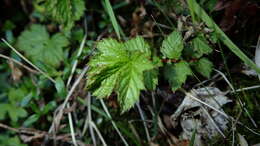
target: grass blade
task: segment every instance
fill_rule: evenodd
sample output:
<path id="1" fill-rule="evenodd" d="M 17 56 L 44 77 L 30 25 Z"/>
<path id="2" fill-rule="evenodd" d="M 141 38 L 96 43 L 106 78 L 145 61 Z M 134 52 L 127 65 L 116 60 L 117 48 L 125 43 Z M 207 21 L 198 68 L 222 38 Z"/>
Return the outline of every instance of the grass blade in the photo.
<path id="1" fill-rule="evenodd" d="M 194 146 L 195 142 L 196 132 L 196 128 L 194 128 L 192 134 L 192 135 L 189 146 Z"/>
<path id="2" fill-rule="evenodd" d="M 113 9 L 111 5 L 109 0 L 103 0 L 105 1 L 104 6 L 109 16 L 114 29 L 118 38 L 121 39 L 120 32 L 120 27 L 117 22 L 115 15 L 113 11 Z"/>

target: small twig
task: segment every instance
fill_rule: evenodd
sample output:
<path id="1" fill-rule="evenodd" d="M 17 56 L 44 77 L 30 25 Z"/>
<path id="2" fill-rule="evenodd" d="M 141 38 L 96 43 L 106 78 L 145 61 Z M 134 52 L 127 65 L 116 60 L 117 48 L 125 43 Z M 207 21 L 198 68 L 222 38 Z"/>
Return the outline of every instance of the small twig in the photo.
<path id="1" fill-rule="evenodd" d="M 148 142 L 152 141 L 151 140 L 147 126 L 146 122 L 145 121 L 144 115 L 139 103 L 140 102 L 136 103 L 136 105 L 138 109 L 140 115 L 143 122 L 143 124 L 144 126 L 147 139 Z"/>
<path id="2" fill-rule="evenodd" d="M 216 69 L 213 69 L 220 74 L 224 79 L 230 87 L 232 91 L 236 91 L 235 90 L 233 86 L 229 81 L 225 75 L 223 75 L 225 74 L 220 71 Z"/>
<path id="3" fill-rule="evenodd" d="M 71 133 L 72 141 L 74 145 L 74 146 L 78 146 L 76 140 L 74 128 L 72 119 L 71 112 L 69 112 L 68 115 L 70 129 Z M 67 105 L 67 108 L 70 108 L 69 102 Z"/>
<path id="4" fill-rule="evenodd" d="M 235 136 L 236 124 L 237 124 L 239 119 L 242 114 L 242 109 L 241 109 L 235 121 L 232 121 L 232 128 L 231 126 L 232 134 L 232 146 L 236 145 L 235 144 Z"/>
<path id="5" fill-rule="evenodd" d="M 215 122 L 214 120 L 205 108 L 202 106 L 203 111 L 204 111 L 209 118 L 210 120 L 213 124 L 217 130 L 223 137 L 223 138 L 227 138 L 226 137 L 219 127 Z"/>
<path id="6" fill-rule="evenodd" d="M 137 131 L 132 123 L 133 122 L 128 121 L 129 127 L 131 130 L 133 134 L 137 139 L 140 143 L 142 141 Z"/>
<path id="7" fill-rule="evenodd" d="M 122 140 L 126 146 L 128 146 L 128 144 L 123 136 L 117 127 L 114 121 L 113 121 L 111 116 L 103 100 L 101 98 L 100 101 L 104 110 L 109 118 L 111 119 L 111 122 L 116 131 L 119 135 Z"/>
<path id="8" fill-rule="evenodd" d="M 196 97 L 192 95 L 192 94 L 185 91 L 186 90 L 181 90 L 185 93 L 186 96 L 191 98 L 196 101 L 214 110 L 224 116 L 228 119 L 232 120 L 233 122 L 234 120 L 234 118 L 230 116 L 229 116 L 223 112 L 208 104 L 202 101 Z M 242 126 L 244 127 L 253 133 L 259 136 L 260 136 L 260 133 L 257 132 L 248 127 L 244 124 L 238 121 L 237 123 Z"/>
<path id="9" fill-rule="evenodd" d="M 243 91 L 255 89 L 260 88 L 260 85 L 256 85 L 254 86 L 248 87 L 237 89 L 233 91 L 229 90 L 225 92 L 225 94 L 234 93 Z"/>
<path id="10" fill-rule="evenodd" d="M 103 137 L 100 132 L 92 120 L 90 123 L 90 124 L 94 129 L 97 133 L 103 145 L 103 146 L 107 146 L 107 145 Z"/>
<path id="11" fill-rule="evenodd" d="M 258 126 L 248 111 L 247 108 L 246 109 L 243 105 L 244 112 L 245 111 L 249 118 L 251 122 L 254 126 L 256 128 L 258 128 Z"/>
<path id="12" fill-rule="evenodd" d="M 89 128 L 90 134 L 93 141 L 94 146 L 96 146 L 97 145 L 95 135 L 93 131 L 93 127 L 90 123 L 92 122 L 92 118 L 91 107 L 91 95 L 92 94 L 88 93 L 88 100 L 87 98 L 88 102 L 88 118 L 87 119 L 88 121 L 87 122 L 89 126 L 90 124 Z"/>
<path id="13" fill-rule="evenodd" d="M 55 83 L 55 80 L 52 78 L 46 73 L 32 63 L 20 53 L 12 46 L 5 40 L 2 38 L 1 40 L 9 47 L 19 56 L 24 60 L 38 71 L 41 73 L 52 82 Z"/>
<path id="14" fill-rule="evenodd" d="M 15 128 L 10 127 L 1 123 L 0 124 L 0 128 L 6 129 L 19 133 L 19 130 Z"/>
<path id="15" fill-rule="evenodd" d="M 68 79 L 66 87 L 67 86 L 68 87 L 71 81 L 75 71 L 78 64 L 78 59 L 81 54 L 83 50 L 83 48 L 85 44 L 87 36 L 86 34 L 85 34 L 80 45 L 80 47 L 76 57 L 77 57 L 77 58 L 73 64 L 73 66 L 71 72 L 71 73 Z"/>
<path id="16" fill-rule="evenodd" d="M 220 74 L 218 73 L 216 74 L 215 75 L 210 78 L 212 79 L 208 79 L 198 83 L 195 85 L 193 86 L 198 87 L 208 82 L 217 78 Z"/>
<path id="17" fill-rule="evenodd" d="M 83 129 L 81 133 L 82 133 L 82 136 L 84 136 L 89 126 L 88 118 L 89 120 L 88 116 L 89 118 L 89 113 L 87 113 L 84 124 Z M 85 99 L 87 104 L 89 99 L 87 98 L 91 98 L 89 96 L 91 95 L 88 93 Z M 89 106 L 87 105 L 86 105 L 87 107 Z M 90 109 L 86 109 L 88 110 Z M 90 111 L 88 111 L 88 112 L 89 112 Z"/>
<path id="18" fill-rule="evenodd" d="M 235 90 L 233 86 L 229 81 L 225 75 L 221 72 L 215 69 L 215 71 L 219 73 L 224 79 L 230 87 L 231 88 L 231 92 L 230 90 L 226 92 L 225 93 L 225 94 L 230 93 L 235 93 L 240 91 L 244 91 L 246 88 L 247 90 L 252 89 L 259 88 L 260 86 L 258 85 L 253 87 L 243 88 L 244 90 L 241 89 Z M 242 103 L 240 98 L 239 97 L 239 102 L 241 106 L 248 116 L 253 125 L 257 128 L 258 127 L 256 123 L 251 116 L 248 111 L 244 106 Z"/>
<path id="19" fill-rule="evenodd" d="M 14 59 L 10 57 L 6 56 L 2 54 L 0 54 L 0 57 L 11 61 L 19 65 L 28 70 L 28 71 L 36 74 L 39 73 L 39 72 L 33 69 L 32 69 L 29 67 Z"/>
<path id="20" fill-rule="evenodd" d="M 158 123 L 155 124 L 159 124 L 158 125 L 162 133 L 165 134 L 167 133 L 167 130 L 163 124 L 162 120 L 161 120 L 160 116 L 156 115 L 155 114 L 152 109 L 152 107 L 148 105 L 149 106 L 147 106 L 152 115 L 152 116 L 156 116 Z"/>
<path id="21" fill-rule="evenodd" d="M 187 97 L 189 97 L 198 102 L 214 110 L 227 118 L 229 118 L 229 116 L 225 113 L 219 110 L 211 105 L 208 104 L 194 96 L 192 94 L 185 91 L 184 93 L 185 93 Z M 193 92 L 195 91 L 190 91 Z"/>
<path id="22" fill-rule="evenodd" d="M 68 94 L 65 99 L 61 106 L 59 107 L 58 112 L 56 118 L 55 116 L 52 124 L 49 130 L 49 134 L 50 133 L 54 130 L 54 128 L 58 126 L 63 115 L 63 112 L 65 111 L 63 111 L 70 98 L 77 86 L 80 82 L 82 78 L 83 78 L 86 73 L 88 69 L 88 66 L 86 66 L 83 70 L 80 75 L 77 79 L 72 86 L 72 87 L 68 93 Z"/>

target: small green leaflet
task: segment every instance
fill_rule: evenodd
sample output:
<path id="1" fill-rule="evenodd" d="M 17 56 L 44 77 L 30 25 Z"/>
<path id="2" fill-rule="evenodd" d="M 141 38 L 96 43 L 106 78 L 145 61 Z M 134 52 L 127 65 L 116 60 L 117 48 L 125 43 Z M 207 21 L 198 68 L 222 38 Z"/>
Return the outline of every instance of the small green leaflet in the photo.
<path id="1" fill-rule="evenodd" d="M 197 72 L 198 72 L 202 75 L 207 78 L 209 78 L 213 68 L 213 66 L 212 62 L 208 60 L 208 59 L 204 57 L 205 58 L 201 58 L 198 62 L 194 63 L 194 66 Z"/>
<path id="2" fill-rule="evenodd" d="M 144 82 L 146 89 L 151 90 L 155 90 L 157 85 L 158 85 L 158 79 L 159 71 L 159 67 L 162 67 L 163 65 L 159 57 L 155 56 L 154 57 L 153 55 L 152 60 L 154 67 L 152 70 L 145 71 L 144 74 Z"/>
<path id="3" fill-rule="evenodd" d="M 145 71 L 144 74 L 144 81 L 146 89 L 151 90 L 155 90 L 155 89 L 158 84 L 158 73 L 159 73 L 158 69 L 152 69 L 154 70 Z"/>
<path id="4" fill-rule="evenodd" d="M 63 59 L 63 48 L 67 46 L 69 43 L 66 37 L 61 34 L 62 33 L 57 33 L 50 37 L 45 27 L 41 25 L 35 24 L 28 28 L 30 29 L 24 31 L 19 37 L 18 40 L 18 49 L 24 51 L 27 57 L 31 58 L 31 59 L 34 63 L 37 62 L 41 62 L 45 64 L 53 67 L 57 67 Z"/>
<path id="5" fill-rule="evenodd" d="M 165 40 L 164 38 L 164 40 L 160 49 L 160 50 L 162 53 L 164 57 L 172 59 L 179 59 L 181 55 L 181 53 L 184 47 L 183 39 L 181 33 L 177 31 L 172 32 Z"/>
<path id="6" fill-rule="evenodd" d="M 169 82 L 171 86 L 173 91 L 175 91 L 180 88 L 181 88 L 182 84 L 186 82 L 187 76 L 192 75 L 192 72 L 190 68 L 188 63 L 184 61 L 179 62 L 174 64 L 167 64 L 164 68 L 164 73 L 165 79 Z"/>
<path id="7" fill-rule="evenodd" d="M 212 48 L 208 45 L 206 40 L 202 37 L 204 36 L 199 36 L 195 38 L 192 41 L 193 47 L 193 51 L 194 51 L 192 55 L 193 56 L 197 58 L 199 58 L 204 54 L 208 54 L 212 52 Z"/>
<path id="8" fill-rule="evenodd" d="M 19 118 L 26 117 L 27 115 L 27 114 L 26 110 L 22 108 L 15 105 L 9 104 L 0 104 L 1 109 L 0 114 L 0 120 L 4 119 L 7 113 L 8 113 L 8 114 L 11 119 L 11 121 L 16 122 L 17 122 Z"/>
<path id="9" fill-rule="evenodd" d="M 14 136 L 12 137 L 6 136 L 8 135 L 4 133 L 0 135 L 0 145 L 3 146 L 27 146 L 27 144 L 23 144 L 20 140 L 18 136 Z"/>
<path id="10" fill-rule="evenodd" d="M 87 85 L 88 89 L 93 90 L 93 95 L 101 98 L 108 97 L 113 92 L 117 93 L 118 97 L 118 101 L 122 109 L 122 113 L 128 110 L 139 100 L 140 91 L 145 89 L 144 82 L 144 71 L 152 70 L 154 66 L 150 58 L 150 54 L 151 54 L 149 46 L 142 37 L 137 37 L 123 43 L 117 41 L 113 39 L 105 39 L 97 43 L 97 47 L 98 51 L 90 60 L 88 64 L 90 66 L 90 70 L 88 72 L 88 78 Z"/>
<path id="11" fill-rule="evenodd" d="M 63 97 L 65 97 L 67 93 L 66 94 L 66 89 L 65 84 L 61 77 L 59 77 L 56 79 L 55 86 L 55 87 L 57 91 L 58 96 Z"/>
<path id="12" fill-rule="evenodd" d="M 47 13 L 51 16 L 53 20 L 61 24 L 66 28 L 64 29 L 68 29 L 68 30 L 72 28 L 74 24 L 74 20 L 75 21 L 79 20 L 84 13 L 85 8 L 85 4 L 84 0 L 47 0 L 44 6 L 45 6 Z"/>
<path id="13" fill-rule="evenodd" d="M 150 46 L 144 41 L 142 37 L 138 36 L 136 37 L 134 38 L 136 39 L 132 39 L 128 41 L 127 40 L 124 44 L 124 47 L 128 49 L 128 50 L 133 52 L 135 51 L 139 51 L 146 54 L 148 58 L 149 57 L 151 56 Z"/>

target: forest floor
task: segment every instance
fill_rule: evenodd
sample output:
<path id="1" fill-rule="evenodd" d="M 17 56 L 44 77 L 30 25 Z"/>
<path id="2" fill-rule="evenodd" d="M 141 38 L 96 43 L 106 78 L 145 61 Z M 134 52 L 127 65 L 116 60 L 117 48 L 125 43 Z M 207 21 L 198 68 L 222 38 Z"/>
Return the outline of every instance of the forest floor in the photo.
<path id="1" fill-rule="evenodd" d="M 140 0 L 102 0 L 98 1 L 80 0 L 2 0 L 0 4 L 1 9 L 0 22 L 0 146 L 72 145 L 76 146 L 99 145 L 109 145 L 113 146 L 129 145 L 170 146 L 237 145 L 244 146 L 253 145 L 260 146 L 260 75 L 260 16 L 260 3 L 256 0 L 196 0 Z"/>

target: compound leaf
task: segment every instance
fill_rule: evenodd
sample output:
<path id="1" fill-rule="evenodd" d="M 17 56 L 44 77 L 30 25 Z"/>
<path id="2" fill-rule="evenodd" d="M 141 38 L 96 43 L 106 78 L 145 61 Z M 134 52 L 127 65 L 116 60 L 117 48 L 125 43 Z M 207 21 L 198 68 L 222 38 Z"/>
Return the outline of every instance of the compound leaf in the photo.
<path id="1" fill-rule="evenodd" d="M 213 68 L 213 63 L 206 58 L 201 58 L 199 61 L 194 64 L 194 66 L 197 72 L 198 72 L 202 75 L 207 78 L 209 78 Z"/>
<path id="2" fill-rule="evenodd" d="M 137 37 L 126 42 L 122 43 L 112 39 L 106 39 L 98 42 L 97 46 L 98 52 L 93 56 L 88 64 L 90 66 L 90 70 L 88 72 L 88 77 L 87 86 L 89 89 L 94 90 L 93 94 L 99 98 L 103 98 L 109 96 L 114 90 L 118 95 L 118 101 L 121 107 L 123 112 L 128 110 L 138 101 L 140 92 L 141 90 L 145 89 L 144 84 L 143 74 L 145 70 L 150 70 L 154 67 L 153 63 L 149 60 L 151 56 L 148 56 L 149 52 L 150 52 L 149 47 L 141 38 Z M 136 44 L 140 42 L 142 44 Z"/>
<path id="3" fill-rule="evenodd" d="M 165 38 L 160 49 L 164 57 L 166 57 L 172 59 L 179 59 L 181 55 L 181 53 L 184 47 L 183 40 L 181 33 L 177 31 L 172 32 L 166 39 Z"/>
<path id="4" fill-rule="evenodd" d="M 151 55 L 150 47 L 144 40 L 141 36 L 138 36 L 134 38 L 129 40 L 124 43 L 125 48 L 129 50 L 130 51 L 139 51 L 143 53 L 147 54 L 148 57 L 152 56 Z"/>
<path id="5" fill-rule="evenodd" d="M 208 45 L 206 40 L 201 36 L 199 36 L 195 38 L 192 41 L 193 47 L 193 51 L 194 51 L 192 55 L 193 56 L 197 58 L 201 57 L 204 54 L 208 54 L 212 52 L 212 48 Z"/>
<path id="6" fill-rule="evenodd" d="M 186 80 L 188 75 L 192 75 L 192 72 L 187 62 L 183 61 L 173 64 L 169 64 L 165 66 L 164 71 L 164 75 L 165 77 L 169 82 L 171 86 L 173 91 L 175 91 L 181 87 L 183 83 L 185 83 Z"/>
<path id="7" fill-rule="evenodd" d="M 79 20 L 84 13 L 85 8 L 85 4 L 84 0 L 47 0 L 44 6 L 45 6 L 47 12 L 51 17 L 53 20 L 61 24 L 66 28 L 64 29 L 71 29 L 73 26 L 75 21 Z"/>
<path id="8" fill-rule="evenodd" d="M 154 70 L 145 71 L 144 74 L 144 79 L 145 87 L 149 90 L 155 90 L 155 89 L 158 84 L 158 69 L 152 69 Z"/>
<path id="9" fill-rule="evenodd" d="M 41 25 L 35 24 L 28 29 L 30 30 L 26 30 L 19 36 L 18 40 L 18 44 L 17 44 L 19 49 L 25 52 L 26 56 L 27 56 L 32 59 L 33 62 L 40 62 L 44 63 L 53 67 L 57 67 L 63 59 L 63 48 L 67 46 L 69 42 L 68 41 L 66 37 L 59 33 L 57 33 L 51 37 L 49 35 L 45 27 Z"/>

